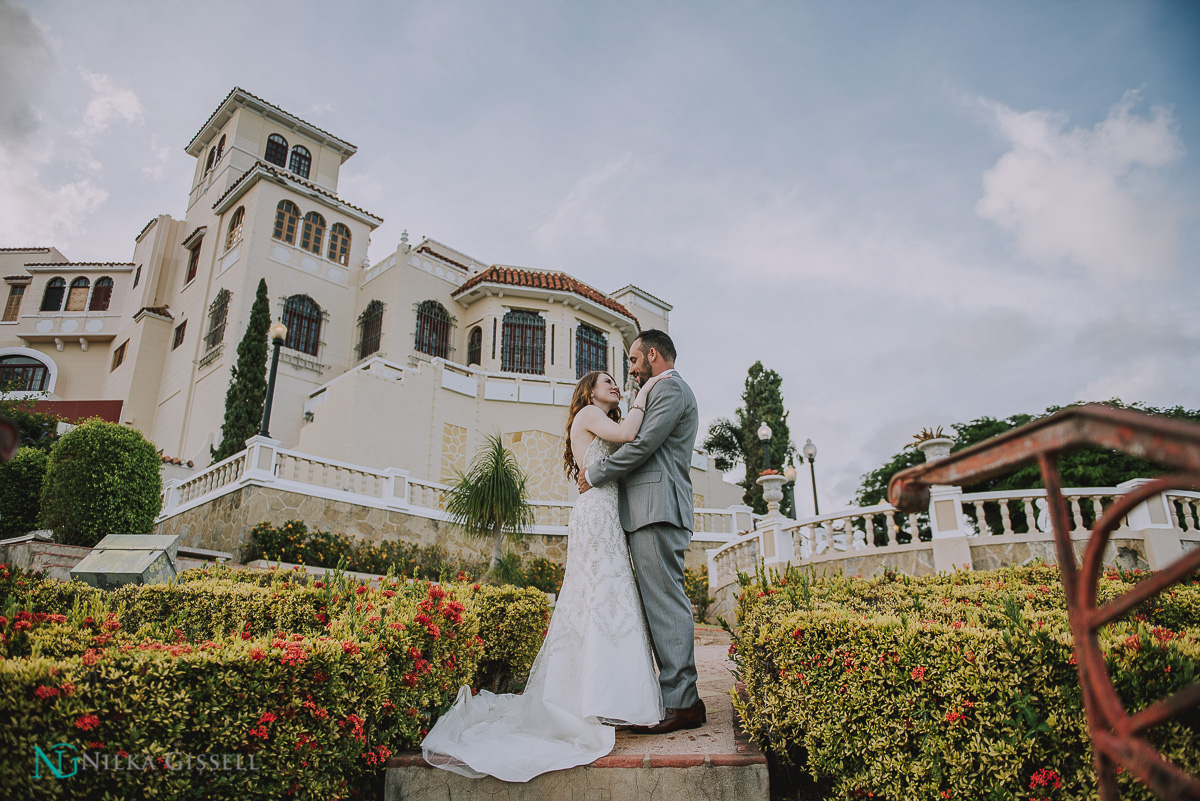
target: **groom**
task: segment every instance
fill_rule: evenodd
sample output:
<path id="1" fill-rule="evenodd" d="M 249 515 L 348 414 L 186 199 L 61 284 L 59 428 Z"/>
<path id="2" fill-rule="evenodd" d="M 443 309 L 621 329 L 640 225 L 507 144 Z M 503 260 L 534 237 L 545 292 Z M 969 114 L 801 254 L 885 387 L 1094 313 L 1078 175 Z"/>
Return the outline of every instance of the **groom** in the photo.
<path id="1" fill-rule="evenodd" d="M 631 727 L 636 734 L 660 734 L 702 726 L 707 713 L 696 689 L 697 674 L 694 656 L 694 624 L 684 581 L 684 556 L 692 536 L 693 500 L 690 465 L 698 427 L 697 401 L 687 384 L 677 374 L 656 384 L 646 403 L 644 420 L 636 438 L 579 476 L 580 492 L 619 479 L 621 524 L 628 534 L 629 547 L 659 669 L 659 679 L 666 717 L 656 725 Z M 642 332 L 630 349 L 631 372 L 640 384 L 661 373 L 674 372 L 676 349 L 667 333 L 651 329 Z"/>

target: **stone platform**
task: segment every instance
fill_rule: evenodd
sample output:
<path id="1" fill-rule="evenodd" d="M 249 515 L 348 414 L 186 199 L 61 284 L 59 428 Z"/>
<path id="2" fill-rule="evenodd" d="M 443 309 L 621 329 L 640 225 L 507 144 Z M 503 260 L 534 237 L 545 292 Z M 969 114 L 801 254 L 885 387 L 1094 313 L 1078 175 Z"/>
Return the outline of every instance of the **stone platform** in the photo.
<path id="1" fill-rule="evenodd" d="M 508 783 L 492 778 L 470 779 L 428 766 L 417 752 L 398 755 L 388 760 L 383 801 L 442 801 L 462 799 L 488 799 L 492 801 L 598 801 L 611 799 L 649 801 L 769 801 L 767 762 L 759 750 L 735 725 L 731 699 L 733 681 L 727 656 L 728 638 L 718 629 L 698 626 L 696 651 L 699 692 L 707 707 L 707 722 L 702 728 L 655 736 L 618 732 L 613 752 L 589 765 L 541 775 L 526 783 Z"/>

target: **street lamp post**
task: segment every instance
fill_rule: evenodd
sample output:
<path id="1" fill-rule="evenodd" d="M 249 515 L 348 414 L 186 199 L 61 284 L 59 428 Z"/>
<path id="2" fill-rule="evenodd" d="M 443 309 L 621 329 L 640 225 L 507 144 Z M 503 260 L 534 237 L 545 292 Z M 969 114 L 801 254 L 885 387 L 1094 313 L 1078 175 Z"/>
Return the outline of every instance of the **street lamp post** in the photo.
<path id="1" fill-rule="evenodd" d="M 802 451 L 804 456 L 808 460 L 810 467 L 810 472 L 814 505 L 814 514 L 819 515 L 819 507 L 815 479 L 815 465 L 814 465 L 817 449 L 811 439 L 807 439 Z"/>
<path id="2" fill-rule="evenodd" d="M 795 484 L 797 476 L 797 472 L 790 455 L 788 464 L 784 471 L 784 475 L 787 481 L 785 488 L 787 492 L 792 514 L 792 519 L 798 519 L 798 513 L 795 500 Z"/>
<path id="3" fill-rule="evenodd" d="M 771 437 L 773 432 L 769 425 L 764 421 L 757 432 L 758 437 L 763 444 L 764 464 L 764 470 L 770 470 L 770 465 L 769 446 Z"/>
<path id="4" fill-rule="evenodd" d="M 269 427 L 280 349 L 287 336 L 287 327 L 281 322 L 277 321 L 269 327 L 269 336 L 273 345 L 273 353 L 263 414 L 260 436 L 270 438 Z"/>

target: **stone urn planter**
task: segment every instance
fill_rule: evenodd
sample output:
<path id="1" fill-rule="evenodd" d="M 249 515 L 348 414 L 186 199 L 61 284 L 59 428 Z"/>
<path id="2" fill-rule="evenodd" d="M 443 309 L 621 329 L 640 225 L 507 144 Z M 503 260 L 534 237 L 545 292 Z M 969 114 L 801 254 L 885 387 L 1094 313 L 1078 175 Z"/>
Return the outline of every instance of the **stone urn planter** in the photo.
<path id="1" fill-rule="evenodd" d="M 776 471 L 764 472 L 756 481 L 763 489 L 764 499 L 767 503 L 767 510 L 766 519 L 781 517 L 780 506 L 784 496 L 783 487 L 787 480 L 784 476 Z"/>
<path id="2" fill-rule="evenodd" d="M 948 457 L 953 443 L 952 439 L 945 437 L 934 437 L 920 441 L 916 447 L 924 453 L 926 463 L 933 462 Z"/>

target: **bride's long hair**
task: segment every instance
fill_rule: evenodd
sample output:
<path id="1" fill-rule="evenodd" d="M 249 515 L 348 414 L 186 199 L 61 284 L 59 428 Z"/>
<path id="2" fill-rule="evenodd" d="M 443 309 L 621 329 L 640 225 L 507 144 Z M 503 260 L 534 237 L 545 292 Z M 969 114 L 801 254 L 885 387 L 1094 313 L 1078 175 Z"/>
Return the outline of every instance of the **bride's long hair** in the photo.
<path id="1" fill-rule="evenodd" d="M 591 403 L 591 397 L 600 376 L 606 375 L 616 383 L 610 374 L 606 371 L 591 371 L 583 376 L 576 385 L 570 404 L 566 425 L 566 431 L 564 455 L 564 468 L 568 479 L 572 481 L 576 480 L 580 469 L 572 449 L 571 434 L 572 425 L 576 416 L 580 411 Z M 617 405 L 607 413 L 609 417 L 619 423 L 621 419 L 620 410 Z"/>

